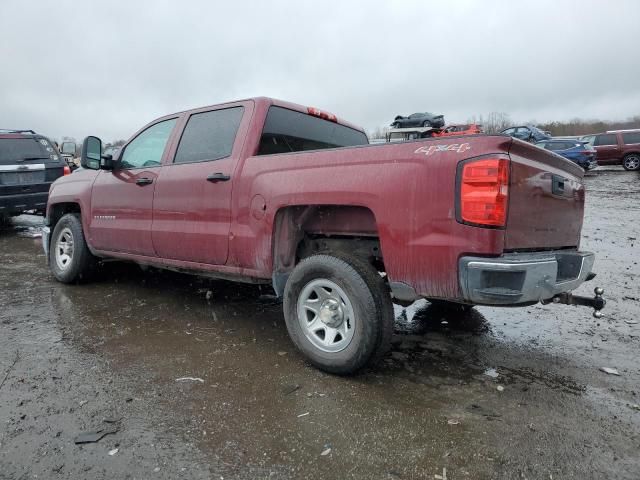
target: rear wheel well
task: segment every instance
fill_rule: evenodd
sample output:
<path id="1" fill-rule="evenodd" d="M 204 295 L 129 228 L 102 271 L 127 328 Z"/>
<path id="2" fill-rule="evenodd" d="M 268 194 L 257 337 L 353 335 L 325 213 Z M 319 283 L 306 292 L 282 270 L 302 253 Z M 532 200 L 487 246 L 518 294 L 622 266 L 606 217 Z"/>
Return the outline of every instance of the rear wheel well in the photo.
<path id="1" fill-rule="evenodd" d="M 309 205 L 305 206 L 287 207 L 277 211 L 274 229 L 273 246 L 273 287 L 279 296 L 283 294 L 286 282 L 293 268 L 303 259 L 319 253 L 334 254 L 353 257 L 372 265 L 379 271 L 384 271 L 384 265 L 375 216 L 371 210 L 365 207 L 345 205 Z"/>

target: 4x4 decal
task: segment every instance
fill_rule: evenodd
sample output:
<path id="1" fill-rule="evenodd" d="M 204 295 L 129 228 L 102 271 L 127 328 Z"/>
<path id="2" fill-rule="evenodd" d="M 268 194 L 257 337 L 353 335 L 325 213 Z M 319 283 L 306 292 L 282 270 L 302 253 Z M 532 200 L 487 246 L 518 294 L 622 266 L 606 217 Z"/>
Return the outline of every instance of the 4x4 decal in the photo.
<path id="1" fill-rule="evenodd" d="M 439 145 L 423 146 L 417 149 L 416 149 L 414 153 L 419 154 L 430 155 L 434 153 L 450 151 L 454 151 L 459 153 L 463 153 L 471 149 L 470 143 L 464 143 L 462 144 L 451 144 Z"/>

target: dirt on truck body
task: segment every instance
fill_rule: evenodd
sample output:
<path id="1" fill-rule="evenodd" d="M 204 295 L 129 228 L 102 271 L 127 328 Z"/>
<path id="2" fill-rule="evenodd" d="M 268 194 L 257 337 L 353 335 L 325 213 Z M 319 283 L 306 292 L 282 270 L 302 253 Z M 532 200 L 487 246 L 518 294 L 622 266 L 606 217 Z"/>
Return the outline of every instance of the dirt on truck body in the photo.
<path id="1" fill-rule="evenodd" d="M 157 119 L 137 132 L 123 147 L 117 160 L 102 154 L 102 143 L 96 136 L 85 139 L 82 154 L 84 170 L 53 184 L 49 198 L 44 245 L 52 272 L 63 283 L 89 279 L 100 258 L 120 259 L 158 267 L 247 282 L 269 283 L 284 300 L 285 319 L 291 339 L 315 366 L 334 373 L 349 374 L 382 357 L 389 347 L 393 320 L 392 303 L 410 303 L 424 297 L 447 305 L 528 305 L 543 301 L 575 302 L 570 292 L 592 277 L 593 253 L 579 251 L 584 201 L 583 172 L 576 165 L 558 156 L 506 136 L 474 135 L 370 146 L 363 130 L 324 111 L 267 98 L 255 98 L 173 114 Z M 584 298 L 576 302 L 601 309 L 604 301 Z"/>

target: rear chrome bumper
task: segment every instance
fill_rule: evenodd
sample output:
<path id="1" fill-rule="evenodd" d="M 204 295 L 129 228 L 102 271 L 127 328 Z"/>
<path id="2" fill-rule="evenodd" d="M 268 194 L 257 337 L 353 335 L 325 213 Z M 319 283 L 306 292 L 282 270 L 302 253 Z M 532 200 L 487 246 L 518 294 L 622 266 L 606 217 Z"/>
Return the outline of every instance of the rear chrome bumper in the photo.
<path id="1" fill-rule="evenodd" d="M 472 257 L 462 257 L 459 261 L 459 280 L 465 301 L 475 304 L 486 305 L 512 305 L 536 303 L 542 300 L 550 299 L 555 295 L 573 290 L 587 280 L 591 274 L 595 258 L 594 253 L 562 250 L 561 251 L 541 252 L 513 253 L 494 258 Z"/>

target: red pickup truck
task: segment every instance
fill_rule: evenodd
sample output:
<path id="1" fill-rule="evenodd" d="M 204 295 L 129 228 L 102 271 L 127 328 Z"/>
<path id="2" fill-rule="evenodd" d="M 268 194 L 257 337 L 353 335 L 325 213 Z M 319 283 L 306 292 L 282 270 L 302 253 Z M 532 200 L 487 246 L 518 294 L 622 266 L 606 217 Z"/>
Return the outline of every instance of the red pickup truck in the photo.
<path id="1" fill-rule="evenodd" d="M 499 135 L 477 135 L 370 145 L 364 130 L 322 111 L 268 98 L 256 98 L 176 113 L 155 120 L 134 134 L 115 159 L 102 153 L 102 143 L 96 136 L 84 139 L 80 170 L 55 182 L 50 190 L 43 243 L 52 274 L 61 282 L 76 283 L 90 277 L 100 259 L 108 258 L 242 282 L 269 283 L 283 300 L 287 328 L 295 345 L 319 368 L 339 374 L 352 373 L 383 354 L 389 346 L 394 322 L 392 303 L 408 304 L 422 297 L 441 303 L 476 305 L 528 305 L 543 301 L 586 304 L 599 310 L 604 304 L 567 293 L 592 277 L 593 253 L 579 251 L 584 202 L 583 170 L 571 162 L 522 141 Z"/>

